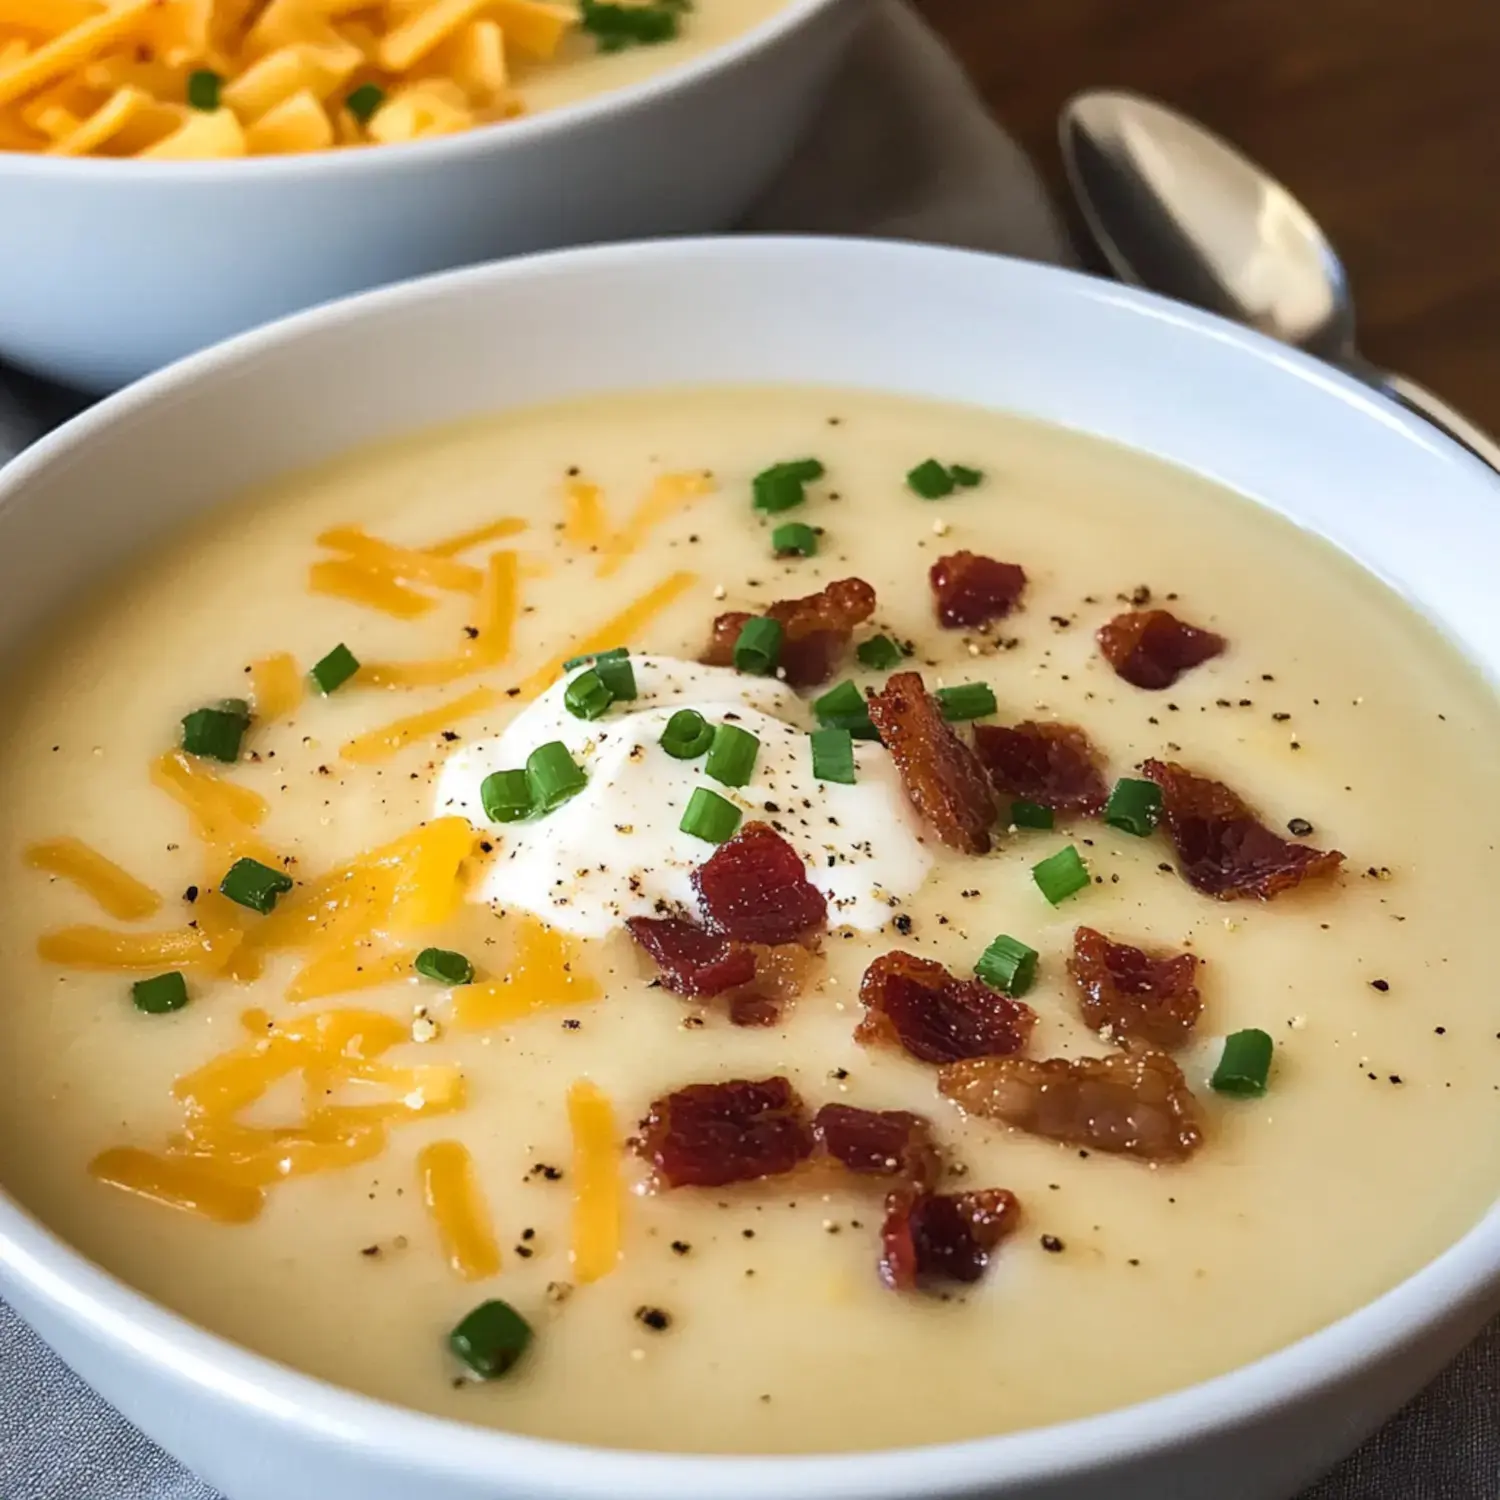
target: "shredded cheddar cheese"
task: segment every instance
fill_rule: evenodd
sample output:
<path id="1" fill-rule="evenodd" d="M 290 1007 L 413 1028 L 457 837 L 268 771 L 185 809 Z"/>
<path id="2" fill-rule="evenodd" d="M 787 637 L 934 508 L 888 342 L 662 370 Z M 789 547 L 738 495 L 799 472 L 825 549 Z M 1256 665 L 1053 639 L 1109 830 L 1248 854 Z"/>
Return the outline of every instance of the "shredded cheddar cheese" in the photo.
<path id="1" fill-rule="evenodd" d="M 30 866 L 69 880 L 85 891 L 110 915 L 121 920 L 137 920 L 151 915 L 161 907 L 161 898 L 156 892 L 78 838 L 64 837 L 29 845 L 23 857 Z"/>
<path id="2" fill-rule="evenodd" d="M 430 552 L 402 547 L 370 536 L 359 528 L 346 526 L 329 529 L 318 536 L 318 544 L 346 555 L 358 562 L 386 572 L 398 580 L 442 589 L 471 593 L 479 592 L 483 576 L 476 568 Z"/>
<path id="3" fill-rule="evenodd" d="M 93 1159 L 88 1170 L 96 1179 L 159 1204 L 199 1215 L 222 1224 L 244 1224 L 254 1219 L 261 1211 L 264 1197 L 258 1188 L 231 1181 L 208 1165 L 192 1160 L 153 1154 L 137 1148 L 121 1147 L 106 1150 Z"/>
<path id="4" fill-rule="evenodd" d="M 524 532 L 529 524 L 521 518 L 504 517 L 495 521 L 429 544 L 423 550 L 432 555 L 440 557 L 450 557 L 488 542 L 506 539 Z"/>
<path id="5" fill-rule="evenodd" d="M 593 1003 L 603 993 L 596 978 L 580 965 L 577 942 L 529 916 L 513 919 L 519 929 L 515 948 L 502 979 L 459 987 L 452 993 L 453 1014 L 456 1024 L 471 1029 L 485 1029 L 509 1024 L 544 1010 Z"/>
<path id="6" fill-rule="evenodd" d="M 294 659 L 289 653 L 277 653 L 257 660 L 251 664 L 250 672 L 255 713 L 261 720 L 272 721 L 289 717 L 302 702 L 306 685 Z"/>
<path id="7" fill-rule="evenodd" d="M 357 764 L 375 764 L 390 758 L 415 740 L 439 733 L 454 723 L 484 712 L 504 701 L 503 695 L 494 689 L 481 687 L 436 708 L 401 719 L 349 741 L 340 749 L 342 758 Z"/>
<path id="8" fill-rule="evenodd" d="M 624 526 L 611 538 L 597 569 L 597 577 L 611 577 L 658 525 L 678 513 L 693 501 L 713 492 L 716 486 L 710 476 L 700 473 L 675 473 L 659 476 Z"/>
<path id="9" fill-rule="evenodd" d="M 36 950 L 43 960 L 74 968 L 127 971 L 182 967 L 221 971 L 240 939 L 240 933 L 211 934 L 199 928 L 185 928 L 153 933 L 126 933 L 89 925 L 76 925 L 41 935 Z"/>
<path id="10" fill-rule="evenodd" d="M 566 540 L 576 546 L 587 548 L 603 546 L 608 539 L 608 526 L 602 500 L 602 491 L 598 485 L 581 479 L 572 479 L 565 488 L 566 518 L 564 522 L 563 534 Z"/>
<path id="11" fill-rule="evenodd" d="M 376 952 L 368 942 L 356 940 L 315 953 L 293 979 L 286 992 L 288 1000 L 303 1002 L 372 987 L 410 975 L 415 954 L 407 950 Z"/>
<path id="12" fill-rule="evenodd" d="M 501 1270 L 501 1259 L 489 1213 L 477 1183 L 470 1152 L 458 1141 L 447 1140 L 430 1143 L 421 1150 L 416 1161 L 425 1204 L 436 1225 L 448 1264 L 460 1276 L 470 1281 L 490 1278 Z"/>
<path id="13" fill-rule="evenodd" d="M 386 569 L 350 559 L 315 562 L 309 570 L 309 588 L 311 592 L 339 598 L 406 620 L 418 618 L 434 608 L 434 600 L 401 583 Z"/>
<path id="14" fill-rule="evenodd" d="M 574 1195 L 570 1256 L 576 1280 L 584 1284 L 601 1279 L 615 1269 L 620 1256 L 622 1232 L 621 1150 L 612 1107 L 606 1095 L 593 1083 L 582 1079 L 571 1086 L 567 1098 L 567 1110 L 573 1138 L 572 1164 Z"/>

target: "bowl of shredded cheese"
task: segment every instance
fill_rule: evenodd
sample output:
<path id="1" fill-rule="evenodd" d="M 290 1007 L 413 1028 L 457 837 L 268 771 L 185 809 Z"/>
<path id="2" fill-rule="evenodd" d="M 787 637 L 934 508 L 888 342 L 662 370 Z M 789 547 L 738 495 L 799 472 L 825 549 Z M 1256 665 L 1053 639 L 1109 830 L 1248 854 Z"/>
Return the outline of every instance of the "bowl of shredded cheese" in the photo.
<path id="1" fill-rule="evenodd" d="M 89 389 L 108 390 L 217 340 L 305 306 L 416 274 L 573 243 L 720 229 L 731 226 L 790 154 L 865 7 L 865 0 L 0 0 L 0 358 Z"/>

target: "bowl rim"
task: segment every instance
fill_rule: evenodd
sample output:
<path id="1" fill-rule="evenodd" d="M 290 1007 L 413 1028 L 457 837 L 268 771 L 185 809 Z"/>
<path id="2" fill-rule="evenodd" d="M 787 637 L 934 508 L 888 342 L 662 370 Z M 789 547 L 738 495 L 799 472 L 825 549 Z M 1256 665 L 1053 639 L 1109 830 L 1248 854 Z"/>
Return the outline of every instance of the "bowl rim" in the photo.
<path id="1" fill-rule="evenodd" d="M 979 1495 L 993 1488 L 1083 1475 L 1181 1446 L 1202 1435 L 1245 1427 L 1356 1378 L 1362 1369 L 1419 1345 L 1447 1322 L 1500 1304 L 1500 1198 L 1454 1243 L 1402 1281 L 1341 1318 L 1257 1360 L 1201 1382 L 1100 1414 L 994 1436 L 870 1451 L 781 1455 L 672 1453 L 596 1447 L 462 1423 L 365 1396 L 245 1348 L 156 1303 L 74 1249 L 0 1189 L 0 1272 L 31 1295 L 156 1372 L 312 1439 L 355 1445 L 366 1459 L 412 1474 L 478 1481 L 524 1472 L 530 1493 L 573 1500 L 762 1500 L 909 1500 L 913 1494 Z M 1165 298 L 1054 266 L 927 244 L 810 236 L 675 238 L 548 252 L 418 278 L 307 309 L 192 355 L 105 399 L 0 468 L 0 507 L 22 494 L 34 475 L 205 377 L 251 366 L 260 355 L 394 308 L 463 298 L 471 289 L 557 273 L 592 275 L 646 262 L 731 264 L 757 258 L 886 259 L 898 274 L 916 272 L 916 262 L 991 263 L 1039 295 L 1073 298 L 1172 326 L 1175 336 L 1210 341 L 1339 400 L 1474 484 L 1493 484 L 1491 471 L 1456 444 L 1344 373 L 1246 328 Z"/>
<path id="2" fill-rule="evenodd" d="M 204 183 L 231 176 L 236 180 L 282 182 L 289 178 L 336 176 L 360 177 L 390 169 L 380 163 L 410 164 L 415 170 L 484 155 L 504 141 L 520 146 L 621 115 L 653 108 L 673 95 L 740 66 L 764 49 L 772 48 L 823 13 L 862 0 L 783 0 L 782 7 L 739 35 L 688 60 L 638 80 L 565 105 L 439 137 L 354 150 L 328 149 L 312 152 L 201 161 L 155 161 L 130 158 L 70 157 L 0 150 L 0 175 L 66 177 L 83 181 L 102 176 L 136 186 Z"/>

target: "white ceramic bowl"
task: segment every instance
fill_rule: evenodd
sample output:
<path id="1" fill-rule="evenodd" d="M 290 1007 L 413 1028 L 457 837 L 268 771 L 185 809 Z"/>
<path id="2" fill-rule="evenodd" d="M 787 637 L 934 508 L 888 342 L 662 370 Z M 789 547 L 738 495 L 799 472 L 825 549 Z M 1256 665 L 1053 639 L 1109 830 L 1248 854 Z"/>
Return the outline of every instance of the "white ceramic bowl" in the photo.
<path id="1" fill-rule="evenodd" d="M 1036 265 L 910 246 L 810 240 L 673 241 L 559 254 L 434 278 L 304 314 L 165 371 L 72 423 L 0 473 L 0 651 L 11 647 L 122 557 L 242 489 L 366 441 L 463 416 L 592 391 L 707 382 L 792 382 L 871 387 L 1004 408 L 1106 436 L 1214 477 L 1331 539 L 1410 597 L 1492 674 L 1500 667 L 1500 612 L 1494 608 L 1493 559 L 1500 554 L 1500 489 L 1490 472 L 1435 433 L 1332 370 L 1215 319 L 1142 294 Z M 1144 1405 L 1048 1429 L 930 1449 L 810 1458 L 695 1458 L 592 1450 L 444 1423 L 352 1396 L 237 1349 L 167 1313 L 89 1264 L 0 1196 L 0 1289 L 85 1378 L 143 1428 L 235 1500 L 949 1500 L 965 1495 L 1048 1500 L 1280 1500 L 1359 1441 L 1436 1372 L 1500 1305 L 1500 1208 L 1413 1278 L 1361 1311 L 1252 1366 Z"/>
<path id="2" fill-rule="evenodd" d="M 108 390 L 221 339 L 320 302 L 409 277 L 518 253 L 625 238 L 715 231 L 733 225 L 789 158 L 863 12 L 868 0 L 788 0 L 784 11 L 728 45 L 642 83 L 560 110 L 413 145 L 212 163 L 79 160 L 0 152 L 0 357 L 89 390 Z"/>

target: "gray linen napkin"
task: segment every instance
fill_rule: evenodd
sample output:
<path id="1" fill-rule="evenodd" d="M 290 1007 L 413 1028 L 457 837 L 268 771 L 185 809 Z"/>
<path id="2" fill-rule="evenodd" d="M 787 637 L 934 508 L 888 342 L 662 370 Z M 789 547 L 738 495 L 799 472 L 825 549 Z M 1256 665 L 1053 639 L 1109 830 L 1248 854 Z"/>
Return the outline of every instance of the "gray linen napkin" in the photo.
<path id="1" fill-rule="evenodd" d="M 1064 237 L 1025 156 L 986 113 L 953 59 L 900 0 L 872 0 L 871 23 L 797 161 L 747 220 L 747 230 L 881 235 L 965 246 L 1054 262 L 1072 259 Z M 212 1492 L 132 1429 L 59 1362 L 4 1304 L 0 1302 L 0 1500 L 215 1500 Z M 1302 1500 L 1500 1500 L 1500 1328 L 1498 1323 L 1420 1398 Z M 0 463 L 85 404 L 79 397 L 0 370 Z"/>

